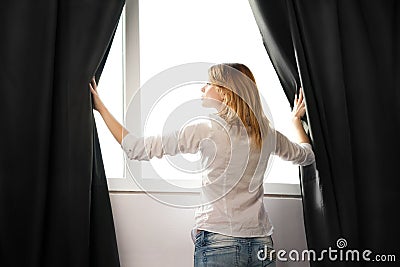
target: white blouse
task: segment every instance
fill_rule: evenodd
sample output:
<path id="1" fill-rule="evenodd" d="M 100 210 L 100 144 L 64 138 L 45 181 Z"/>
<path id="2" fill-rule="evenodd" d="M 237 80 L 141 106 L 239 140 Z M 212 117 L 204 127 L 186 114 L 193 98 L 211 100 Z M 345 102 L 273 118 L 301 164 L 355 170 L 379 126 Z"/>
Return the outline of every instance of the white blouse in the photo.
<path id="1" fill-rule="evenodd" d="M 195 223 L 194 230 L 199 229 L 231 236 L 242 237 L 255 237 L 272 235 L 273 227 L 269 219 L 263 203 L 264 190 L 263 185 L 264 175 L 271 154 L 277 155 L 283 159 L 303 166 L 312 164 L 315 160 L 311 145 L 307 143 L 298 144 L 291 141 L 278 131 L 270 128 L 263 138 L 263 145 L 261 151 L 255 151 L 251 147 L 245 126 L 229 126 L 219 117 L 215 115 L 210 115 L 209 120 L 199 123 L 188 125 L 179 131 L 163 136 L 142 137 L 138 138 L 131 134 L 126 135 L 121 144 L 129 159 L 136 160 L 149 160 L 154 157 L 160 158 L 164 155 L 175 155 L 179 153 L 201 153 L 201 163 L 204 169 L 202 173 L 201 201 L 202 205 L 195 210 Z"/>

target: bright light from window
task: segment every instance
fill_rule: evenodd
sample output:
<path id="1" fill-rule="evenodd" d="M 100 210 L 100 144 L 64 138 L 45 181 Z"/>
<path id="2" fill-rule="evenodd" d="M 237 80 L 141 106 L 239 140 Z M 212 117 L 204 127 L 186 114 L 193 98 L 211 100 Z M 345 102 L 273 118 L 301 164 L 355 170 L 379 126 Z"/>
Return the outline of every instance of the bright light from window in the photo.
<path id="1" fill-rule="evenodd" d="M 101 77 L 99 82 L 98 91 L 103 102 L 118 121 L 123 122 L 123 77 L 124 71 L 123 48 L 123 42 L 124 38 L 123 34 L 125 10 L 124 10 L 120 19 L 110 51 Z M 100 115 L 96 111 L 95 113 L 96 124 L 99 136 L 105 170 L 107 178 L 120 178 L 124 176 L 124 159 L 123 152 L 120 146 L 108 130 L 106 125 Z"/>
<path id="2" fill-rule="evenodd" d="M 166 1 L 144 0 L 139 0 L 140 14 L 140 78 L 142 84 L 161 71 L 180 64 L 195 62 L 238 62 L 246 64 L 254 74 L 261 93 L 266 100 L 272 113 L 275 127 L 290 138 L 293 138 L 290 117 L 290 108 L 275 72 L 266 52 L 257 26 L 248 2 L 243 0 L 211 0 L 195 1 L 173 0 Z M 124 9 L 99 85 L 99 92 L 107 107 L 119 121 L 123 122 L 124 88 L 124 21 L 125 11 Z M 107 178 L 124 178 L 124 160 L 123 153 L 119 145 L 113 138 L 97 111 L 95 115 L 105 168 Z M 274 157 L 273 166 L 266 181 L 274 183 L 298 183 L 298 167 Z M 169 176 L 179 179 L 187 177 L 181 174 L 172 172 L 168 169 L 169 163 L 164 160 L 157 160 L 152 161 L 161 172 L 168 172 Z M 163 125 L 156 122 L 157 111 L 152 119 L 154 132 L 158 131 L 157 127 Z M 189 94 L 195 95 L 200 88 L 193 86 Z M 185 155 L 186 158 L 196 160 L 197 155 Z M 158 107 L 160 116 L 165 109 Z M 144 175 L 149 176 L 149 172 L 144 171 Z"/>
<path id="3" fill-rule="evenodd" d="M 266 100 L 272 113 L 275 128 L 289 137 L 293 138 L 291 131 L 290 108 L 273 67 L 266 52 L 257 26 L 248 1 L 242 0 L 204 0 L 200 1 L 172 0 L 165 1 L 159 0 L 139 0 L 140 50 L 140 77 L 142 86 L 149 79 L 158 73 L 174 66 L 194 62 L 210 62 L 214 63 L 233 62 L 245 63 L 252 70 L 261 93 Z M 274 157 L 272 169 L 266 181 L 274 183 L 298 183 L 298 167 Z M 160 168 L 160 172 L 167 172 L 162 165 L 167 165 L 166 159 L 156 159 L 152 162 Z M 144 178 L 148 178 L 144 169 L 143 173 Z M 155 121 L 154 125 L 162 124 Z"/>

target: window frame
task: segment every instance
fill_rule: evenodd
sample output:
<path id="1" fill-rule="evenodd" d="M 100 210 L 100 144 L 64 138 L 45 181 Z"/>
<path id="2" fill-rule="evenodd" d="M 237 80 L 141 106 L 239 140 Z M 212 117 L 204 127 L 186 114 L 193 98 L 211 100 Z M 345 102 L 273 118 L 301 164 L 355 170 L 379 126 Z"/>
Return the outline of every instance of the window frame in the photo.
<path id="1" fill-rule="evenodd" d="M 123 97 L 124 109 L 123 114 L 125 114 L 130 101 L 135 93 L 140 94 L 140 92 L 136 93 L 137 90 L 140 86 L 140 50 L 139 15 L 140 9 L 139 4 L 139 0 L 127 0 L 125 4 L 125 20 L 123 20 L 123 47 L 124 63 L 123 67 L 124 71 L 123 76 Z M 132 178 L 126 163 L 127 158 L 124 157 L 124 177 L 120 178 L 107 178 L 109 192 L 145 192 L 141 187 L 136 184 L 136 180 Z M 300 183 L 296 184 L 263 182 L 265 195 L 298 197 L 301 197 Z M 147 188 L 151 188 L 151 191 L 146 190 L 147 193 L 199 193 L 200 189 L 183 188 L 172 191 L 161 186 L 157 180 L 149 179 L 141 179 L 140 182 L 145 184 Z M 138 121 L 142 120 L 140 103 L 135 107 Z M 138 168 L 137 172 L 139 176 L 141 173 L 140 163 L 138 161 Z"/>

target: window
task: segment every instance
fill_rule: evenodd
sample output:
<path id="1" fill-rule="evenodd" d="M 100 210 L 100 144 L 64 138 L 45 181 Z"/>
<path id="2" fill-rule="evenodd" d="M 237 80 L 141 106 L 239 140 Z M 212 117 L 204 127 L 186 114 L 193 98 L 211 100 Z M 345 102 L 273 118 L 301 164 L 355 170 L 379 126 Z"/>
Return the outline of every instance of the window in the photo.
<path id="1" fill-rule="evenodd" d="M 117 27 L 112 45 L 98 86 L 98 91 L 104 103 L 116 118 L 121 122 L 123 121 L 124 107 L 124 48 L 125 8 L 122 13 L 121 18 Z M 108 130 L 106 125 L 99 114 L 95 111 L 95 119 L 100 142 L 105 169 L 106 176 L 111 178 L 124 177 L 124 157 L 123 152 L 118 144 Z"/>
<path id="2" fill-rule="evenodd" d="M 124 113 L 128 103 L 136 89 L 157 74 L 169 68 L 186 63 L 197 62 L 240 62 L 246 64 L 252 71 L 256 79 L 261 94 L 267 102 L 272 114 L 275 128 L 291 138 L 290 106 L 286 99 L 277 76 L 264 47 L 260 34 L 248 2 L 243 0 L 223 0 L 215 1 L 211 0 L 195 1 L 173 0 L 166 1 L 158 0 L 132 0 L 126 2 L 126 15 L 122 17 L 99 87 L 100 94 L 115 117 L 122 122 Z M 101 126 L 102 122 L 97 116 L 96 120 L 103 152 L 104 163 L 109 180 L 110 190 L 129 190 L 130 185 L 135 187 L 130 178 L 116 179 L 130 176 L 124 167 L 122 150 L 108 131 Z M 273 156 L 273 164 L 266 181 L 275 193 L 299 194 L 298 183 L 298 168 L 289 162 L 285 162 Z M 142 176 L 157 187 L 157 181 L 153 180 L 150 173 L 144 163 L 136 166 L 141 169 Z M 151 162 L 157 165 L 160 171 L 171 174 L 170 170 L 165 172 L 167 164 L 166 159 L 156 159 Z M 192 89 L 185 88 L 186 91 L 199 92 L 201 86 L 192 85 Z M 153 125 L 157 125 L 157 113 L 164 109 L 155 110 Z M 174 173 L 175 181 L 185 179 Z M 187 155 L 188 159 L 196 160 L 197 155 Z M 280 189 L 279 184 L 294 185 Z M 113 81 L 107 82 L 107 76 L 112 77 Z M 190 188 L 190 181 L 182 181 L 189 184 L 186 188 Z M 125 70 L 123 56 L 127 62 Z M 120 89 L 120 94 L 116 93 Z M 108 95 L 107 90 L 111 91 Z"/>

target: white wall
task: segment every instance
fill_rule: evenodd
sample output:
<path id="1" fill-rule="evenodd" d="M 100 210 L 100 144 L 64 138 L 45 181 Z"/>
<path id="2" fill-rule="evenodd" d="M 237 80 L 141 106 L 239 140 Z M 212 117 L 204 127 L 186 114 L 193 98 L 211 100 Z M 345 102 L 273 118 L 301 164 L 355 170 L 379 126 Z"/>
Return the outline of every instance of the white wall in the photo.
<path id="1" fill-rule="evenodd" d="M 169 267 L 184 267 L 193 266 L 193 255 L 194 247 L 189 233 L 194 223 L 194 211 L 190 209 L 174 208 L 158 202 L 144 193 L 110 193 L 111 203 L 112 204 L 120 257 L 121 267 L 154 267 L 158 266 Z M 276 250 L 283 249 L 288 252 L 293 249 L 300 252 L 306 248 L 306 244 L 303 221 L 302 204 L 300 198 L 266 197 L 265 202 L 272 222 L 275 228 L 273 239 Z M 309 263 L 301 262 L 278 262 L 277 267 L 299 266 L 307 267 Z M 188 198 L 197 197 L 197 194 L 186 194 Z"/>

